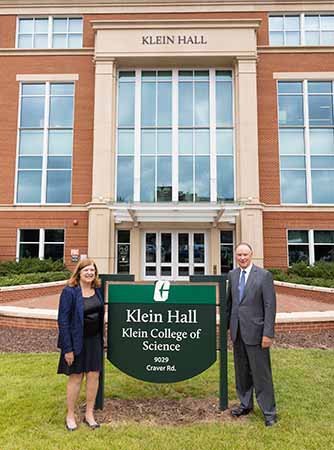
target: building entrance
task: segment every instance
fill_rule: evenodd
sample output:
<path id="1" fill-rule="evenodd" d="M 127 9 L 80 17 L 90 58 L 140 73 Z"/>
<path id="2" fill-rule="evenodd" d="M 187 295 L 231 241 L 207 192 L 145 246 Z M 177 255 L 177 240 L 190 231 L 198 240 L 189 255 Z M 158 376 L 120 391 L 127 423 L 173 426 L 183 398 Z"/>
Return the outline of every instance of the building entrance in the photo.
<path id="1" fill-rule="evenodd" d="M 143 279 L 152 279 L 161 278 L 173 280 L 188 280 L 190 275 L 203 275 L 207 274 L 207 236 L 205 232 L 195 231 L 191 232 L 179 231 L 154 231 L 150 232 L 145 232 L 143 238 Z"/>

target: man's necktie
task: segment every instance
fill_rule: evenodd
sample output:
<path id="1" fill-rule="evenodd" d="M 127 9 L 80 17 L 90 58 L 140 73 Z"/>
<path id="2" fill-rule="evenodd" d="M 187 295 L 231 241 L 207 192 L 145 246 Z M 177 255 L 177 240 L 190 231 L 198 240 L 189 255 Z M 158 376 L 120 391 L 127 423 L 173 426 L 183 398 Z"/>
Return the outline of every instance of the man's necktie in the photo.
<path id="1" fill-rule="evenodd" d="M 239 281 L 239 303 L 241 302 L 244 292 L 246 281 L 246 272 L 247 271 L 243 270 Z"/>

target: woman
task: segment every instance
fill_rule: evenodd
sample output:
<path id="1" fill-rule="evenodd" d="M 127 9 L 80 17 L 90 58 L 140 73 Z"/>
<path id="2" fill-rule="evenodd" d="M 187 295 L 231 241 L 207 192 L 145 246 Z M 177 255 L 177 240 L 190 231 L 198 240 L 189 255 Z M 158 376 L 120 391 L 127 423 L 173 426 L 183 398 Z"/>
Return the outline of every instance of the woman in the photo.
<path id="1" fill-rule="evenodd" d="M 99 279 L 96 264 L 92 259 L 84 259 L 78 263 L 67 285 L 61 292 L 58 315 L 58 323 L 59 331 L 58 346 L 61 350 L 61 354 L 57 373 L 68 375 L 67 394 L 67 414 L 65 423 L 67 430 L 72 431 L 78 429 L 75 417 L 75 404 L 80 392 L 83 375 L 86 374 L 86 409 L 84 421 L 92 430 L 100 427 L 94 417 L 94 407 L 99 381 L 99 374 L 102 368 L 103 346 L 103 321 L 104 311 L 103 300 L 99 288 L 101 283 Z"/>

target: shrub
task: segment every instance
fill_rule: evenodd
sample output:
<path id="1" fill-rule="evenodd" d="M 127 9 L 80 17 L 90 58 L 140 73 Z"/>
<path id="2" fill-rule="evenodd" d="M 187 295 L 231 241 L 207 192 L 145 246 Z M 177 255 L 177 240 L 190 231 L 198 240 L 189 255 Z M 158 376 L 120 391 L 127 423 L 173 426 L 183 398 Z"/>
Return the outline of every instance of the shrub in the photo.
<path id="1" fill-rule="evenodd" d="M 4 287 L 5 286 L 11 286 L 27 284 L 43 283 L 48 282 L 56 281 L 60 281 L 68 279 L 70 275 L 70 271 L 64 270 L 66 271 L 52 272 L 29 273 L 27 274 L 16 274 L 5 276 L 0 277 L 0 286 Z"/>
<path id="2" fill-rule="evenodd" d="M 313 266 L 307 266 L 305 262 L 300 262 L 293 265 L 288 269 L 287 273 L 279 269 L 275 268 L 269 269 L 273 276 L 275 280 L 279 281 L 283 281 L 292 283 L 301 284 L 334 288 L 334 263 L 325 262 L 318 262 Z"/>
<path id="3" fill-rule="evenodd" d="M 43 260 L 41 260 L 38 258 L 24 258 L 17 262 L 15 261 L 8 261 L 0 262 L 0 276 L 7 276 L 17 274 L 21 274 L 55 272 L 61 272 L 67 270 L 62 260 L 53 261 L 51 258 Z"/>

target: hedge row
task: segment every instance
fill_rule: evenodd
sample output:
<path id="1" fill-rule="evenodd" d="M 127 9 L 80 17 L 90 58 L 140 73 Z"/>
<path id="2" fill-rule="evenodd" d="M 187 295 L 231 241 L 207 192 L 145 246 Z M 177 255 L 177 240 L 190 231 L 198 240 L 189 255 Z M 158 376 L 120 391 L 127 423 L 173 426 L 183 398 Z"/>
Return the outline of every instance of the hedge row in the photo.
<path id="1" fill-rule="evenodd" d="M 21 274 L 5 276 L 0 277 L 0 286 L 4 287 L 5 286 L 11 286 L 27 284 L 43 283 L 48 282 L 65 280 L 69 278 L 70 272 L 66 271 L 60 271 L 58 272 L 50 272 L 27 274 Z"/>
<path id="2" fill-rule="evenodd" d="M 53 261 L 52 259 L 41 260 L 37 258 L 24 258 L 19 261 L 6 261 L 0 262 L 0 277 L 4 276 L 8 276 L 16 274 L 31 274 L 36 273 L 57 272 L 61 272 L 67 270 L 62 260 Z"/>
<path id="3" fill-rule="evenodd" d="M 311 266 L 307 266 L 304 262 L 300 262 L 293 265 L 285 272 L 280 269 L 269 269 L 272 273 L 275 280 L 280 281 L 301 284 L 325 287 L 334 288 L 334 263 L 324 262 L 318 262 Z"/>

